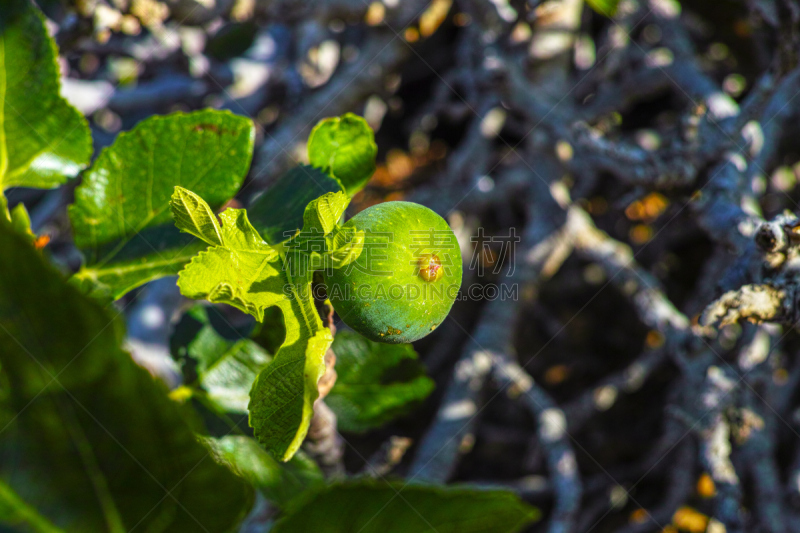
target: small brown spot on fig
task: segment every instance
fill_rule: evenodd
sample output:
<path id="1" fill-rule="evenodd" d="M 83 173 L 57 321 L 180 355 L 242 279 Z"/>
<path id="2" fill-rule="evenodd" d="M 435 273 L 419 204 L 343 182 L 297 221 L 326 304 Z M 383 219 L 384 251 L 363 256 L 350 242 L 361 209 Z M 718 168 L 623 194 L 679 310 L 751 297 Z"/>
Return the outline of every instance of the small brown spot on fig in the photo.
<path id="1" fill-rule="evenodd" d="M 203 124 L 199 124 L 194 127 L 194 130 L 197 132 L 207 131 L 212 131 L 218 134 L 219 134 L 219 129 L 216 125 L 212 124 L 204 123 Z"/>
<path id="2" fill-rule="evenodd" d="M 433 282 L 441 279 L 444 273 L 441 262 L 437 255 L 433 254 L 425 254 L 420 257 L 419 262 L 419 276 L 424 280 L 428 282 Z"/>

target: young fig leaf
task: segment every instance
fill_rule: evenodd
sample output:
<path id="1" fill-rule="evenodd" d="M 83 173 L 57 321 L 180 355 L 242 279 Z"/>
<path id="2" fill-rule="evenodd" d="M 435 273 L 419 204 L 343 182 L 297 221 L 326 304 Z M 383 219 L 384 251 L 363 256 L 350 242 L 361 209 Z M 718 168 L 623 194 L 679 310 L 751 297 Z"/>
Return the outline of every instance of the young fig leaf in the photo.
<path id="1" fill-rule="evenodd" d="M 314 128 L 309 137 L 307 148 L 311 165 L 324 170 L 340 181 L 347 193 L 351 197 L 363 188 L 374 172 L 376 167 L 375 161 L 377 150 L 373 131 L 363 118 L 348 112 L 341 117 L 333 117 L 322 120 Z"/>
<path id="2" fill-rule="evenodd" d="M 213 213 L 201 198 L 177 187 L 171 203 L 175 220 L 181 229 L 212 240 L 219 236 L 220 244 L 211 246 L 195 257 L 179 275 L 178 287 L 185 296 L 232 305 L 262 321 L 266 309 L 276 305 L 283 313 L 286 334 L 284 342 L 268 365 L 259 374 L 253 384 L 248 407 L 250 423 L 258 440 L 279 459 L 286 461 L 295 454 L 306 435 L 318 394 L 317 383 L 325 371 L 324 356 L 333 339 L 329 329 L 324 327 L 314 304 L 311 292 L 314 253 L 320 258 L 331 256 L 356 258 L 355 249 L 360 253 L 358 235 L 354 232 L 338 237 L 339 228 L 336 223 L 350 200 L 342 193 L 329 193 L 310 203 L 304 217 L 311 228 L 302 230 L 286 247 L 274 248 L 265 242 L 250 223 L 244 210 L 228 209 L 219 215 L 221 223 L 217 227 Z M 313 238 L 320 247 L 318 253 L 300 246 L 298 242 L 309 244 Z M 328 248 L 326 239 L 341 245 L 339 249 Z"/>
<path id="3" fill-rule="evenodd" d="M 176 227 L 184 232 L 191 234 L 209 244 L 218 246 L 222 245 L 222 239 L 220 227 L 215 215 L 209 206 L 196 194 L 181 187 L 176 187 L 173 195 L 169 201 Z"/>
<path id="4" fill-rule="evenodd" d="M 312 231 L 319 231 L 326 235 L 332 231 L 336 226 L 339 220 L 344 213 L 349 203 L 349 199 L 344 193 L 338 192 L 323 195 L 309 203 L 304 212 L 303 220 L 304 222 L 303 231 L 307 232 Z"/>
<path id="5" fill-rule="evenodd" d="M 215 303 L 226 303 L 254 316 L 261 322 L 265 308 L 280 304 L 286 297 L 282 289 L 286 281 L 282 271 L 282 261 L 278 252 L 263 241 L 247 219 L 246 211 L 241 209 L 228 209 L 220 215 L 221 223 L 220 227 L 221 245 L 212 246 L 195 257 L 179 275 L 178 285 L 182 294 L 191 298 L 208 300 Z M 183 206 L 176 207 L 177 202 L 172 203 L 178 219 Z M 183 194 L 178 186 L 175 196 Z M 211 209 L 201 200 L 204 209 Z"/>

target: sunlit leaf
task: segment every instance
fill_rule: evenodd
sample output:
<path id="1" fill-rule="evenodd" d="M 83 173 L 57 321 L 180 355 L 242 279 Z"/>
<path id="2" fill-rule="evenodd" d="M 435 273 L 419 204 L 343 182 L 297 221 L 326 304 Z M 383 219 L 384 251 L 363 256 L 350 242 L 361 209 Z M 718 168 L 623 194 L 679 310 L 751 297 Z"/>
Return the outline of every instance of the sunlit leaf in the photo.
<path id="1" fill-rule="evenodd" d="M 220 233 L 223 245 L 210 247 L 195 257 L 180 274 L 178 284 L 182 293 L 190 298 L 205 299 L 215 303 L 225 303 L 252 315 L 260 321 L 266 308 L 280 304 L 287 299 L 283 289 L 287 281 L 282 268 L 283 263 L 278 252 L 263 241 L 247 219 L 246 210 L 228 209 L 221 214 Z"/>
<path id="2" fill-rule="evenodd" d="M 219 224 L 215 215 L 209 206 L 196 194 L 181 187 L 177 187 L 170 201 L 170 205 L 177 228 L 198 238 L 212 245 L 222 245 L 222 239 Z"/>
<path id="3" fill-rule="evenodd" d="M 328 118 L 318 123 L 311 132 L 308 141 L 308 154 L 311 165 L 328 172 L 342 183 L 348 195 L 352 196 L 363 188 L 374 172 L 376 167 L 375 161 L 377 150 L 373 131 L 363 118 L 348 112 L 341 117 Z"/>
<path id="4" fill-rule="evenodd" d="M 57 51 L 55 43 L 46 30 L 43 16 L 30 0 L 6 0 L 0 12 L 0 196 L 5 188 L 19 186 L 41 188 L 54 188 L 74 176 L 88 164 L 92 151 L 91 135 L 87 122 L 60 94 L 59 68 L 56 61 Z"/>
<path id="5" fill-rule="evenodd" d="M 302 230 L 294 237 L 286 243 L 286 249 L 301 252 L 308 262 L 301 265 L 314 270 L 320 270 L 328 268 L 340 268 L 357 259 L 363 249 L 364 237 L 364 232 L 351 227 L 345 228 L 340 227 L 337 223 L 344 213 L 349 202 L 349 198 L 342 192 L 325 194 L 309 203 L 305 210 L 303 218 L 304 222 Z"/>
<path id="6" fill-rule="evenodd" d="M 270 364 L 260 372 L 253 385 L 248 406 L 250 423 L 258 440 L 280 459 L 286 461 L 296 452 L 306 435 L 313 412 L 313 403 L 318 398 L 317 382 L 325 372 L 324 355 L 332 341 L 330 330 L 324 327 L 314 305 L 311 290 L 310 252 L 299 246 L 273 248 L 263 240 L 250 223 L 245 210 L 229 209 L 220 214 L 219 235 L 221 242 L 196 256 L 180 274 L 178 284 L 182 294 L 192 298 L 231 305 L 263 321 L 265 309 L 278 305 L 283 314 L 286 334 L 283 343 Z M 312 234 L 325 239 L 338 231 L 337 221 L 346 207 L 348 201 L 344 193 L 327 193 L 310 203 L 303 218 L 313 227 Z M 189 203 L 182 201 L 187 195 L 177 187 L 172 206 L 180 225 L 190 220 L 189 211 L 205 212 L 204 202 L 198 195 Z M 297 237 L 309 234 L 304 229 Z M 323 244 L 322 254 L 328 253 Z"/>
<path id="7" fill-rule="evenodd" d="M 343 193 L 334 193 L 321 196 L 308 204 L 304 212 L 303 221 L 303 231 L 311 231 L 316 230 L 326 234 L 330 233 L 335 227 L 341 217 L 344 213 L 349 202 L 348 197 Z"/>
<path id="8" fill-rule="evenodd" d="M 306 297 L 291 311 L 284 310 L 287 326 L 286 340 L 272 362 L 258 376 L 253 386 L 249 407 L 250 423 L 258 440 L 277 457 L 284 461 L 288 460 L 296 453 L 307 433 L 313 412 L 313 403 L 319 396 L 317 384 L 325 371 L 324 356 L 332 341 L 330 330 L 323 326 L 313 306 Z M 289 314 L 300 314 L 303 319 L 291 319 Z"/>

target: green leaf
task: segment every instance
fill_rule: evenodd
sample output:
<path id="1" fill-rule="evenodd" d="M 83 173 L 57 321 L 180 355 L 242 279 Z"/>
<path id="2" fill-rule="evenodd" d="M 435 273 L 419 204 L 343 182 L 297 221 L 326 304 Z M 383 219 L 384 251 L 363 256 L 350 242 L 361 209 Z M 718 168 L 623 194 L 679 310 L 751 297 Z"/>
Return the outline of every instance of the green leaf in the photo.
<path id="1" fill-rule="evenodd" d="M 206 248 L 205 244 L 180 234 L 176 228 L 161 226 L 151 231 L 144 231 L 144 235 L 154 235 L 147 242 L 137 239 L 123 249 L 116 257 L 114 261 L 101 266 L 84 266 L 74 274 L 72 281 L 74 285 L 81 288 L 84 294 L 101 295 L 112 301 L 119 298 L 131 290 L 149 281 L 171 275 L 177 275 L 196 254 Z"/>
<path id="2" fill-rule="evenodd" d="M 312 272 L 329 264 L 345 264 L 357 258 L 363 247 L 364 233 L 359 231 L 344 232 L 337 224 L 350 199 L 342 192 L 325 194 L 309 203 L 304 212 L 304 225 L 299 234 L 286 244 L 282 274 L 286 276 L 284 287 L 290 291 L 289 306 L 282 305 L 286 328 L 286 339 L 275 359 L 258 377 L 251 392 L 250 423 L 260 441 L 285 461 L 297 450 L 305 436 L 313 413 L 313 405 L 318 396 L 317 383 L 325 371 L 324 356 L 332 341 L 330 330 L 323 326 L 314 305 L 310 290 Z M 291 418 L 286 418 L 286 406 L 290 406 Z M 276 410 L 275 405 L 284 406 Z"/>
<path id="3" fill-rule="evenodd" d="M 538 510 L 522 502 L 511 492 L 471 489 L 454 486 L 440 487 L 367 480 L 332 485 L 293 505 L 287 515 L 276 523 L 273 533 L 291 533 L 310 530 L 316 533 L 333 533 L 343 531 L 366 533 L 396 533 L 419 532 L 454 533 L 512 533 L 539 518 L 540 514 Z"/>
<path id="4" fill-rule="evenodd" d="M 208 205 L 196 194 L 180 187 L 176 187 L 170 203 L 176 227 L 180 230 L 195 236 L 209 244 L 218 246 L 222 245 L 222 239 L 219 224 L 215 215 Z"/>
<path id="5" fill-rule="evenodd" d="M 57 49 L 54 41 L 48 35 L 42 15 L 29 0 L 6 0 L 0 15 L 0 196 L 4 189 L 17 186 L 40 188 L 54 188 L 74 176 L 88 164 L 92 151 L 91 134 L 86 120 L 60 94 L 59 69 L 56 61 Z"/>
<path id="6" fill-rule="evenodd" d="M 365 233 L 352 227 L 342 228 L 337 223 L 344 213 L 350 199 L 342 192 L 325 194 L 309 203 L 304 213 L 304 225 L 300 232 L 286 243 L 286 248 L 302 253 L 306 261 L 299 266 L 313 270 L 340 268 L 357 259 L 363 248 Z"/>
<path id="7" fill-rule="evenodd" d="M 83 279 L 106 284 L 116 298 L 135 287 L 156 278 L 176 274 L 197 251 L 184 249 L 192 240 L 178 231 L 172 223 L 169 202 L 176 186 L 183 185 L 205 198 L 209 205 L 204 221 L 209 222 L 209 214 L 226 202 L 238 191 L 248 170 L 253 151 L 254 127 L 250 120 L 225 111 L 205 110 L 187 114 L 179 113 L 148 118 L 129 131 L 119 135 L 113 145 L 105 149 L 85 175 L 75 194 L 75 203 L 68 208 L 76 243 L 86 257 L 86 264 L 77 275 Z"/>
<path id="8" fill-rule="evenodd" d="M 283 314 L 286 336 L 274 359 L 257 377 L 250 394 L 249 419 L 258 440 L 284 462 L 292 457 L 304 440 L 313 412 L 313 405 L 318 396 L 317 382 L 325 372 L 324 356 L 332 341 L 330 330 L 324 327 L 314 304 L 311 292 L 311 283 L 314 266 L 357 259 L 363 245 L 363 232 L 345 232 L 336 224 L 350 201 L 342 192 L 328 193 L 310 202 L 304 211 L 305 226 L 287 245 L 276 249 L 264 242 L 251 224 L 244 210 L 229 209 L 220 214 L 220 225 L 209 222 L 213 229 L 200 230 L 200 225 L 191 221 L 202 218 L 191 213 L 206 213 L 203 199 L 176 188 L 172 206 L 176 219 L 183 229 L 205 235 L 219 236 L 222 244 L 212 246 L 194 258 L 180 274 L 178 284 L 182 295 L 231 305 L 263 321 L 265 309 L 278 305 Z"/>
<path id="9" fill-rule="evenodd" d="M 595 11 L 600 14 L 609 17 L 614 16 L 617 10 L 619 0 L 587 0 L 587 4 Z"/>
<path id="10" fill-rule="evenodd" d="M 334 222 L 340 218 L 350 201 L 342 192 L 325 194 L 309 204 L 304 215 L 305 223 L 302 230 L 285 244 L 285 249 L 300 253 L 303 262 L 299 264 L 301 269 L 320 270 L 330 270 L 343 267 L 356 260 L 364 247 L 364 232 L 353 227 L 343 228 Z"/>
<path id="11" fill-rule="evenodd" d="M 32 241 L 35 237 L 31 229 L 31 221 L 27 210 L 24 204 L 19 203 L 10 211 L 11 221 L 12 225 L 17 232 L 27 237 Z"/>
<path id="12" fill-rule="evenodd" d="M 196 336 L 187 346 L 187 354 L 197 362 L 196 370 L 199 385 L 204 389 L 207 400 L 217 409 L 222 412 L 246 413 L 251 387 L 258 373 L 272 360 L 272 356 L 257 344 L 249 339 L 229 340 L 221 336 L 209 322 L 204 309 L 193 315 L 204 324 Z"/>
<path id="13" fill-rule="evenodd" d="M 257 488 L 271 502 L 281 507 L 285 506 L 309 489 L 321 487 L 324 483 L 324 478 L 316 463 L 301 452 L 297 453 L 288 463 L 279 463 L 261 447 L 254 439 L 244 436 L 227 436 L 219 439 L 209 437 L 200 439 L 209 449 L 217 462 L 226 466 Z"/>
<path id="14" fill-rule="evenodd" d="M 215 303 L 226 303 L 254 316 L 260 323 L 263 319 L 264 310 L 277 305 L 286 313 L 298 312 L 313 335 L 310 315 L 319 316 L 303 308 L 313 303 L 310 299 L 311 272 L 308 268 L 310 251 L 294 245 L 297 240 L 329 237 L 340 249 L 321 248 L 322 254 L 354 255 L 354 248 L 360 253 L 359 243 L 363 243 L 363 232 L 344 232 L 335 223 L 344 211 L 349 201 L 342 192 L 324 194 L 310 203 L 305 210 L 304 218 L 311 227 L 307 232 L 305 227 L 281 253 L 263 240 L 248 219 L 247 212 L 241 209 L 228 209 L 220 214 L 220 225 L 215 219 L 210 222 L 209 239 L 219 239 L 222 244 L 213 246 L 195 257 L 180 274 L 178 285 L 185 296 L 197 299 L 206 299 Z M 171 204 L 176 222 L 185 231 L 205 233 L 190 221 L 203 217 L 209 208 L 201 197 L 176 186 Z M 304 305 L 298 308 L 290 302 L 304 300 Z"/>
<path id="15" fill-rule="evenodd" d="M 197 441 L 189 424 L 192 414 L 168 399 L 165 388 L 119 347 L 123 335 L 119 322 L 94 301 L 78 292 L 4 221 L 0 220 L 0 339 L 0 366 L 8 385 L 0 396 L 0 416 L 10 415 L 0 439 L 0 477 L 17 496 L 58 527 L 71 531 L 198 531 L 220 532 L 232 530 L 241 520 L 252 504 L 252 489 L 221 466 L 207 459 L 207 450 Z"/>
<path id="16" fill-rule="evenodd" d="M 214 303 L 226 303 L 254 316 L 260 322 L 263 318 L 264 309 L 276 305 L 281 305 L 287 298 L 283 290 L 287 281 L 282 272 L 282 261 L 278 252 L 263 241 L 247 219 L 246 211 L 241 209 L 228 209 L 220 215 L 221 222 L 220 231 L 223 245 L 212 246 L 195 257 L 179 275 L 178 285 L 183 295 L 196 299 L 206 299 Z"/>
<path id="17" fill-rule="evenodd" d="M 234 343 L 212 364 L 200 371 L 199 383 L 207 393 L 207 397 L 221 410 L 231 412 L 246 413 L 249 400 L 249 395 L 253 382 L 260 371 L 271 361 L 272 357 L 254 342 L 247 339 L 243 339 Z"/>
<path id="18" fill-rule="evenodd" d="M 273 361 L 256 378 L 250 395 L 249 412 L 250 423 L 258 440 L 283 461 L 288 460 L 298 449 L 307 432 L 313 411 L 313 403 L 318 398 L 317 382 L 325 372 L 324 355 L 332 341 L 330 331 L 324 327 L 314 305 L 311 293 L 311 271 L 307 268 L 309 256 L 296 249 L 284 250 L 284 256 L 264 242 L 250 223 L 244 210 L 229 209 L 220 214 L 220 234 L 223 245 L 211 247 L 194 258 L 180 274 L 178 284 L 182 294 L 188 297 L 232 305 L 262 321 L 267 308 L 278 305 L 284 316 L 286 336 Z M 325 225 L 337 210 L 323 208 L 317 216 Z M 339 205 L 335 198 L 327 198 L 320 203 L 324 206 Z M 172 209 L 181 210 L 184 205 L 176 200 Z M 176 189 L 175 199 L 184 194 Z"/>
<path id="19" fill-rule="evenodd" d="M 287 461 L 296 453 L 306 435 L 313 413 L 313 405 L 318 396 L 317 383 L 325 372 L 324 356 L 333 340 L 329 329 L 323 326 L 313 305 L 307 296 L 303 300 L 291 299 L 296 307 L 287 312 L 284 308 L 287 333 L 286 340 L 272 362 L 259 375 L 253 385 L 249 407 L 249 420 L 257 439 L 280 460 Z M 305 320 L 297 319 L 298 314 Z"/>
<path id="20" fill-rule="evenodd" d="M 338 428 L 343 431 L 359 432 L 378 427 L 399 416 L 406 414 L 428 396 L 434 388 L 434 382 L 426 376 L 424 366 L 418 362 L 416 353 L 410 344 L 385 344 L 373 342 L 354 332 L 345 330 L 337 332 L 332 348 L 337 355 L 337 381 L 325 402 L 337 413 Z"/>
<path id="21" fill-rule="evenodd" d="M 373 131 L 363 118 L 348 112 L 341 117 L 333 117 L 322 120 L 315 126 L 310 135 L 307 148 L 311 165 L 328 172 L 342 183 L 347 193 L 351 197 L 363 188 L 374 172 L 376 167 L 375 161 L 377 150 Z"/>
<path id="22" fill-rule="evenodd" d="M 248 208 L 248 213 L 253 224 L 268 243 L 275 245 L 288 239 L 303 227 L 303 218 L 307 204 L 325 193 L 343 191 L 342 185 L 338 181 L 318 169 L 305 165 L 299 165 L 283 175 L 266 191 L 252 202 Z"/>
<path id="23" fill-rule="evenodd" d="M 363 249 L 365 241 L 365 232 L 352 227 L 337 227 L 330 235 L 326 241 L 326 250 L 328 250 L 322 260 L 322 268 L 339 269 L 358 259 Z"/>
<path id="24" fill-rule="evenodd" d="M 331 233 L 344 213 L 349 203 L 349 199 L 344 193 L 338 192 L 336 193 L 326 194 L 317 198 L 308 204 L 304 212 L 303 219 L 303 232 L 310 232 L 319 231 L 326 235 Z"/>
<path id="25" fill-rule="evenodd" d="M 26 503 L 4 482 L 0 480 L 0 525 L 5 525 L 17 528 L 19 530 L 31 531 L 38 533 L 63 533 L 63 530 L 55 526 L 46 518 L 39 514 L 37 510 Z M 21 528 L 25 525 L 25 529 Z"/>
<path id="26" fill-rule="evenodd" d="M 98 261 L 107 261 L 120 246 L 119 241 L 127 241 L 146 228 L 172 222 L 169 207 L 169 202 L 176 186 L 185 186 L 205 198 L 212 208 L 219 207 L 237 192 L 249 167 L 254 139 L 254 127 L 250 120 L 225 111 L 205 110 L 187 114 L 179 113 L 163 116 L 154 116 L 144 120 L 131 130 L 120 134 L 112 145 L 104 150 L 85 175 L 82 183 L 76 190 L 76 199 L 70 210 L 76 245 L 90 253 L 94 253 Z M 110 251 L 101 250 L 102 245 L 115 244 Z"/>

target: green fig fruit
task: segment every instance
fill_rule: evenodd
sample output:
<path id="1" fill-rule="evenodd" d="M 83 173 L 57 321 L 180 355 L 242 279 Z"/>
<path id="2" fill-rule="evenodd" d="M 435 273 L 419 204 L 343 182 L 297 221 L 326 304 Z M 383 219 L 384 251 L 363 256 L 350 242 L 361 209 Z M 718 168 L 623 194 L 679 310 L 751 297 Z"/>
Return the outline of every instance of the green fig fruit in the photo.
<path id="1" fill-rule="evenodd" d="M 328 295 L 337 313 L 347 325 L 371 340 L 389 343 L 408 343 L 419 339 L 430 333 L 444 321 L 458 294 L 462 278 L 462 261 L 459 245 L 453 232 L 444 219 L 428 208 L 415 203 L 396 201 L 375 205 L 361 212 L 344 224 L 365 232 L 364 248 L 357 260 L 342 268 L 328 270 L 325 277 Z"/>

